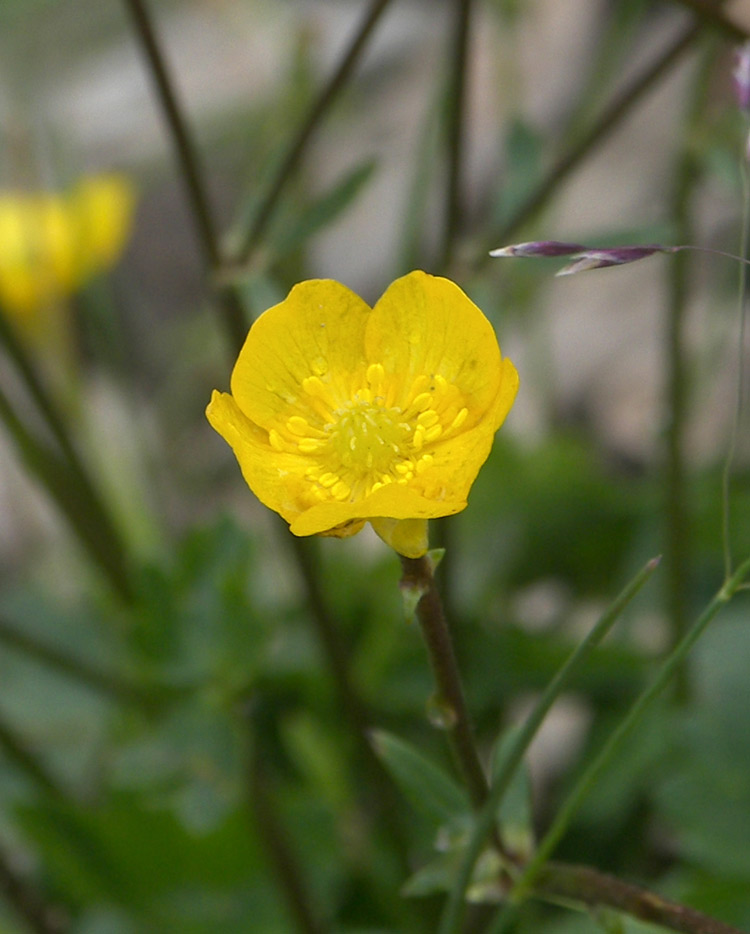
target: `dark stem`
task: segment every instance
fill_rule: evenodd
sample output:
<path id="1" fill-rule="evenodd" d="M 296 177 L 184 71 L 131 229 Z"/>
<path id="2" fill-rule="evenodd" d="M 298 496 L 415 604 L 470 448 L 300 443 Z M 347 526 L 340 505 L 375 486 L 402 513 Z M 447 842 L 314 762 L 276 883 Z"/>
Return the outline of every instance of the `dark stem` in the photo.
<path id="1" fill-rule="evenodd" d="M 24 739 L 20 737 L 16 731 L 6 723 L 0 720 L 0 748 L 6 757 L 18 768 L 20 772 L 33 782 L 39 790 L 47 796 L 59 801 L 65 799 L 66 795 L 57 782 L 37 758 L 33 751 L 28 748 Z"/>
<path id="2" fill-rule="evenodd" d="M 659 55 L 657 59 L 647 66 L 615 97 L 593 125 L 571 148 L 558 159 L 534 191 L 521 205 L 510 220 L 494 233 L 488 244 L 488 249 L 511 240 L 516 232 L 535 216 L 556 192 L 560 183 L 572 173 L 618 123 L 622 121 L 646 92 L 678 62 L 701 32 L 701 24 L 692 24 Z M 477 265 L 484 265 L 490 258 L 483 253 L 477 260 Z"/>
<path id="3" fill-rule="evenodd" d="M 538 897 L 570 899 L 593 908 L 604 907 L 618 910 L 638 919 L 660 925 L 683 934 L 744 934 L 739 929 L 707 916 L 694 909 L 668 900 L 657 894 L 637 886 L 626 883 L 589 867 L 549 862 L 541 872 L 534 886 L 534 892 Z"/>
<path id="4" fill-rule="evenodd" d="M 721 11 L 722 2 L 710 2 L 710 0 L 674 0 L 680 5 L 688 8 L 692 11 L 707 24 L 717 27 L 728 37 L 740 43 L 750 37 L 750 33 L 743 27 L 736 23 L 726 14 Z"/>
<path id="5" fill-rule="evenodd" d="M 28 881 L 22 878 L 13 865 L 7 853 L 0 852 L 0 891 L 18 914 L 35 934 L 64 934 L 70 927 L 65 911 L 59 906 L 47 902 L 39 891 L 32 887 Z"/>
<path id="6" fill-rule="evenodd" d="M 119 595 L 128 603 L 132 598 L 129 565 L 125 545 L 75 446 L 62 416 L 52 399 L 28 354 L 0 309 L 0 342 L 15 365 L 24 384 L 65 458 L 65 470 L 80 492 L 80 505 L 86 517 L 84 524 L 91 528 L 97 543 L 95 557 L 100 565 L 104 559 L 108 565 L 107 574 Z M 65 515 L 70 512 L 66 495 L 61 498 L 57 483 L 45 481 L 45 476 L 51 477 L 58 470 L 57 455 L 50 451 L 48 455 L 40 444 L 35 443 L 16 415 L 7 397 L 0 392 L 0 416 L 19 448 L 23 457 L 38 460 L 51 460 L 46 471 L 35 470 Z M 74 527 L 79 530 L 81 523 L 73 522 Z M 36 447 L 36 453 L 32 454 L 30 449 Z"/>
<path id="7" fill-rule="evenodd" d="M 138 705 L 149 710 L 158 699 L 149 690 L 122 680 L 115 674 L 97 669 L 81 659 L 69 655 L 23 632 L 4 619 L 0 618 L 0 643 L 18 651 L 40 663 L 92 689 L 122 702 Z M 172 692 L 164 691 L 162 696 L 166 699 Z"/>
<path id="8" fill-rule="evenodd" d="M 235 259 L 239 265 L 247 264 L 252 254 L 258 245 L 271 219 L 282 192 L 298 165 L 309 141 L 332 103 L 346 84 L 359 60 L 378 21 L 391 0 L 373 0 L 348 48 L 327 83 L 321 90 L 290 143 L 287 151 L 279 166 L 274 178 L 254 217 Z"/>
<path id="9" fill-rule="evenodd" d="M 472 0 L 455 0 L 455 18 L 451 21 L 452 43 L 452 71 L 447 98 L 446 131 L 447 165 L 447 179 L 445 205 L 445 219 L 439 266 L 439 270 L 446 270 L 452 260 L 456 239 L 461 229 L 464 209 L 462 184 L 466 101 Z"/>
<path id="10" fill-rule="evenodd" d="M 262 764 L 262 755 L 255 749 L 256 737 L 251 736 L 248 768 L 249 776 L 249 799 L 258 832 L 282 893 L 293 917 L 296 928 L 301 934 L 321 934 L 325 930 L 319 921 L 299 865 L 285 830 L 278 816 L 275 802 L 269 788 L 269 783 Z"/>
<path id="11" fill-rule="evenodd" d="M 144 0 L 125 0 L 151 74 L 157 96 L 170 133 L 179 167 L 184 183 L 206 264 L 215 278 L 219 279 L 223 266 L 222 255 L 196 150 L 182 112 L 168 67 Z M 224 288 L 220 294 L 222 315 L 232 350 L 237 352 L 244 341 L 247 330 L 243 308 L 235 291 Z"/>
<path id="12" fill-rule="evenodd" d="M 72 463 L 37 440 L 25 427 L 5 393 L 0 388 L 0 418 L 13 439 L 22 460 L 28 469 L 42 484 L 55 501 L 89 555 L 104 573 L 113 588 L 126 604 L 133 601 L 132 581 L 124 546 L 86 475 L 78 470 L 76 463 Z"/>
<path id="13" fill-rule="evenodd" d="M 401 556 L 403 574 L 400 584 L 403 589 L 422 593 L 415 611 L 426 646 L 437 689 L 436 703 L 443 716 L 445 729 L 458 767 L 462 775 L 474 806 L 479 809 L 487 798 L 488 790 L 487 777 L 479 756 L 464 694 L 452 640 L 429 560 L 425 557 L 414 559 Z"/>

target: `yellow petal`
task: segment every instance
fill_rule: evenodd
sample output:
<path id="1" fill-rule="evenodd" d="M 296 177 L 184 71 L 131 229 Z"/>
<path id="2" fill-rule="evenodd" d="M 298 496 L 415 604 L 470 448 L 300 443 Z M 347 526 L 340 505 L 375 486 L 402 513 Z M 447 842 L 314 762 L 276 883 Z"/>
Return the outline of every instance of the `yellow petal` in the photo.
<path id="1" fill-rule="evenodd" d="M 374 518 L 401 519 L 430 519 L 454 514 L 466 507 L 466 501 L 445 499 L 437 500 L 427 498 L 406 484 L 392 483 L 377 490 L 361 500 L 353 503 L 330 501 L 321 502 L 298 516 L 291 524 L 291 531 L 298 536 L 319 534 L 354 519 L 370 521 Z"/>
<path id="2" fill-rule="evenodd" d="M 314 502 L 311 485 L 305 474 L 309 461 L 300 455 L 277 451 L 268 443 L 268 434 L 248 420 L 240 410 L 231 395 L 214 391 L 206 415 L 211 425 L 230 445 L 238 461 L 244 478 L 250 488 L 264 505 L 277 512 L 290 524 L 301 514 L 306 514 Z"/>
<path id="3" fill-rule="evenodd" d="M 410 558 L 418 558 L 424 555 L 428 549 L 428 524 L 426 519 L 408 519 L 400 520 L 381 518 L 372 518 L 370 523 L 378 536 L 400 554 Z"/>
<path id="4" fill-rule="evenodd" d="M 241 410 L 258 425 L 270 429 L 278 417 L 289 418 L 289 406 L 308 404 L 302 382 L 311 378 L 317 379 L 325 392 L 342 399 L 348 398 L 351 374 L 364 366 L 364 330 L 370 310 L 363 300 L 340 283 L 330 280 L 309 280 L 296 285 L 285 300 L 262 314 L 252 327 L 241 351 L 231 378 L 231 390 Z"/>
<path id="5" fill-rule="evenodd" d="M 116 262 L 122 252 L 131 228 L 135 199 L 135 188 L 125 176 L 115 175 L 101 175 L 82 180 L 74 191 L 70 199 L 70 209 L 77 236 L 77 247 L 79 258 L 79 275 L 82 281 L 87 275 L 108 269 Z"/>
<path id="6" fill-rule="evenodd" d="M 499 386 L 501 358 L 496 336 L 490 323 L 478 307 L 450 280 L 415 271 L 395 281 L 376 304 L 367 325 L 366 348 L 369 361 L 382 363 L 387 373 L 399 376 L 407 389 L 417 376 L 440 376 L 462 391 L 469 414 L 464 428 L 469 428 L 494 401 Z"/>

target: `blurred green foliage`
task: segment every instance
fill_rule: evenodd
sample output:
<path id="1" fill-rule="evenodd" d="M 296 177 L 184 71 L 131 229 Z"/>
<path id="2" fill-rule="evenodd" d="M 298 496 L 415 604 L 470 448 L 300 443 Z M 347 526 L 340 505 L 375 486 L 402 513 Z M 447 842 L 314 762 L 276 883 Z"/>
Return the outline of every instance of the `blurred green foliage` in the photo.
<path id="1" fill-rule="evenodd" d="M 174 270 L 166 250 L 152 291 L 138 262 L 157 245 L 159 225 L 136 235 L 132 255 L 113 282 L 101 280 L 72 301 L 75 374 L 66 394 L 53 392 L 124 536 L 134 585 L 129 602 L 113 595 L 66 528 L 27 534 L 0 573 L 0 865 L 30 888 L 0 901 L 0 931 L 84 934 L 282 934 L 300 927 L 257 807 L 268 811 L 301 876 L 322 930 L 350 934 L 434 931 L 472 819 L 443 739 L 425 715 L 433 686 L 417 626 L 404 623 L 396 558 L 372 539 L 322 540 L 309 556 L 368 734 L 358 734 L 315 620 L 320 610 L 286 534 L 255 502 L 202 417 L 211 386 L 227 384 L 229 367 L 210 287 L 189 246 Z M 487 760 L 611 598 L 645 560 L 663 549 L 665 492 L 660 450 L 626 458 L 590 417 L 543 398 L 542 431 L 504 428 L 462 514 L 452 520 L 443 583 L 449 595 L 456 647 L 481 751 Z M 623 747 L 570 828 L 557 854 L 641 883 L 738 926 L 750 927 L 750 717 L 748 597 L 740 593 L 690 656 L 688 698 L 665 697 Z M 562 697 L 559 734 L 540 742 L 502 810 L 501 822 L 521 850 L 548 825 L 561 801 L 654 672 L 673 636 L 657 576 Z M 493 319 L 501 336 L 531 346 L 521 387 L 548 386 L 545 364 L 551 341 L 538 316 L 554 266 L 545 262 L 486 268 L 473 247 L 509 226 L 548 172 L 557 125 L 542 127 L 513 99 L 508 120 L 497 128 L 498 178 L 487 184 L 466 236 L 455 274 Z M 313 97 L 310 35 L 300 25 L 294 60 L 277 64 L 285 79 L 264 97 L 209 119 L 208 165 L 223 169 L 227 248 L 240 242 L 280 164 L 283 145 Z M 316 276 L 320 240 L 359 206 L 384 170 L 380 156 L 357 157 L 318 189 L 304 164 L 292 181 L 252 262 L 224 271 L 251 316 L 280 299 L 297 277 Z M 389 282 L 406 257 L 429 268 L 442 170 L 440 107 L 425 102 L 393 257 L 370 278 Z M 690 546 L 687 605 L 695 618 L 722 582 L 720 462 L 713 454 L 698 465 L 686 458 Z M 596 25 L 602 46 L 585 82 L 571 90 L 566 134 L 574 141 L 618 79 L 617 69 L 661 13 L 654 3 L 603 6 Z M 692 143 L 709 179 L 735 197 L 736 124 L 726 102 L 707 113 Z M 531 901 L 510 925 L 516 934 L 654 930 L 645 924 Z M 333 109 L 332 133 L 353 133 L 382 90 L 409 78 L 407 63 L 386 60 L 347 89 L 346 106 Z M 738 560 L 750 555 L 750 476 L 741 462 L 732 485 L 732 552 Z M 6 3 L 2 22 L 29 35 L 60 3 Z M 612 229 L 608 242 L 650 241 L 674 228 L 672 217 Z M 495 39 L 524 22 L 524 4 L 506 1 L 485 4 Z M 146 215 L 150 193 L 174 173 L 161 155 L 138 165 Z M 120 402 L 98 422 L 91 414 L 99 380 L 112 387 Z M 40 423 L 16 377 L 6 381 L 33 431 Z M 475 894 L 497 897 L 497 866 L 484 864 L 490 880 L 475 877 Z M 37 900 L 54 908 L 47 928 L 22 909 Z M 720 268 L 707 285 L 723 308 L 727 295 L 726 273 Z M 485 930 L 492 911 L 474 906 L 468 923 Z M 100 428 L 113 412 L 122 420 L 106 438 Z M 74 3 L 64 16 L 84 17 L 92 4 Z M 191 307 L 163 311 L 166 293 Z M 716 56 L 716 75 L 726 73 L 726 57 Z M 182 4 L 156 5 L 164 16 Z M 546 234 L 538 219 L 528 237 Z"/>

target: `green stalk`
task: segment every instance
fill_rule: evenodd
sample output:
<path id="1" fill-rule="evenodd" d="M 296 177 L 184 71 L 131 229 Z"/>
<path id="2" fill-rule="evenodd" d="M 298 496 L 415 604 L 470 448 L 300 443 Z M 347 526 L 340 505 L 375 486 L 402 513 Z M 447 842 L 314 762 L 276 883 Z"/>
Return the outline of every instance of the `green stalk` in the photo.
<path id="1" fill-rule="evenodd" d="M 722 471 L 722 538 L 725 572 L 725 578 L 729 579 L 732 572 L 730 492 L 731 478 L 741 426 L 744 403 L 745 347 L 747 286 L 747 263 L 740 263 L 739 271 L 737 313 L 738 318 L 736 396 L 728 449 Z M 750 232 L 750 165 L 744 152 L 740 165 L 740 176 L 742 184 L 742 211 L 740 256 L 746 259 Z"/>
<path id="2" fill-rule="evenodd" d="M 687 470 L 685 445 L 688 411 L 688 376 L 689 358 L 685 335 L 687 305 L 689 297 L 689 254 L 680 251 L 665 268 L 668 279 L 666 315 L 664 338 L 664 370 L 667 378 L 664 388 L 666 418 L 662 478 L 665 520 L 664 539 L 666 605 L 671 634 L 670 645 L 676 644 L 685 632 L 689 623 L 688 598 L 691 575 L 690 507 L 687 486 Z M 712 49 L 707 49 L 694 78 L 684 128 L 682 150 L 678 155 L 671 201 L 671 211 L 675 226 L 675 236 L 678 243 L 692 243 L 691 198 L 700 177 L 691 142 L 694 130 L 705 109 L 714 57 Z M 689 687 L 686 670 L 683 665 L 676 673 L 675 686 L 677 700 L 684 704 L 688 701 Z"/>
<path id="3" fill-rule="evenodd" d="M 125 5 L 131 17 L 137 37 L 140 43 L 172 141 L 181 176 L 184 182 L 199 241 L 207 266 L 214 279 L 219 280 L 223 269 L 223 260 L 213 219 L 203 174 L 187 123 L 184 117 L 163 52 L 144 0 L 125 0 Z M 236 354 L 244 342 L 247 330 L 244 309 L 237 293 L 232 288 L 225 288 L 219 294 L 222 317 L 231 349 Z"/>
<path id="4" fill-rule="evenodd" d="M 392 0 L 373 0 L 358 29 L 329 80 L 320 91 L 293 137 L 273 179 L 245 235 L 234 261 L 239 265 L 247 264 L 266 230 L 282 194 L 300 162 L 313 135 L 332 104 L 346 85 L 359 61 L 378 22 Z"/>
<path id="5" fill-rule="evenodd" d="M 0 389 L 0 417 L 16 445 L 21 458 L 30 472 L 40 481 L 55 501 L 94 563 L 103 571 L 113 588 L 127 604 L 133 601 L 133 591 L 124 547 L 85 474 L 78 471 L 76 466 L 39 442 L 26 428 L 15 412 L 5 393 Z"/>
<path id="6" fill-rule="evenodd" d="M 564 834 L 588 793 L 610 762 L 623 741 L 639 722 L 650 705 L 664 690 L 687 656 L 690 650 L 709 624 L 742 585 L 750 570 L 750 559 L 747 559 L 722 587 L 701 615 L 661 665 L 654 680 L 638 697 L 623 720 L 611 735 L 598 755 L 588 767 L 575 785 L 537 849 L 514 886 L 511 897 L 516 902 L 529 894 L 542 868 Z"/>
<path id="7" fill-rule="evenodd" d="M 485 844 L 496 826 L 498 811 L 504 796 L 527 750 L 553 703 L 565 688 L 575 672 L 586 660 L 610 630 L 628 604 L 646 583 L 657 568 L 660 559 L 656 558 L 649 561 L 616 598 L 550 681 L 531 713 L 515 736 L 493 779 L 488 796 L 477 816 L 473 832 L 466 849 L 461 866 L 442 917 L 438 934 L 448 934 L 459 931 L 464 897 L 476 862 Z"/>

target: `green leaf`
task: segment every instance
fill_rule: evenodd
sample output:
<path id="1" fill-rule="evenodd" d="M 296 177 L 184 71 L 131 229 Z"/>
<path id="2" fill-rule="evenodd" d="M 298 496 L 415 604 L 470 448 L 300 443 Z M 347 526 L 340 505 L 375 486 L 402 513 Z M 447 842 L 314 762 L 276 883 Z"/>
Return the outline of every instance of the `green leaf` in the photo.
<path id="1" fill-rule="evenodd" d="M 417 809 L 438 825 L 466 820 L 471 810 L 467 795 L 441 768 L 425 757 L 408 743 L 385 731 L 378 730 L 371 733 L 371 741 L 376 752 L 383 761 L 406 796 Z"/>

